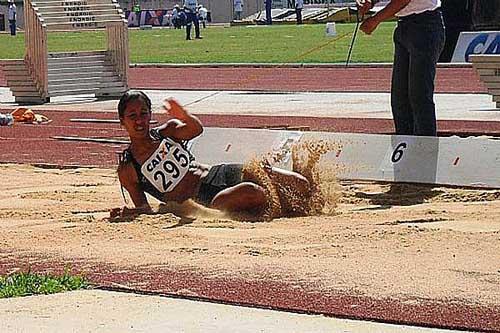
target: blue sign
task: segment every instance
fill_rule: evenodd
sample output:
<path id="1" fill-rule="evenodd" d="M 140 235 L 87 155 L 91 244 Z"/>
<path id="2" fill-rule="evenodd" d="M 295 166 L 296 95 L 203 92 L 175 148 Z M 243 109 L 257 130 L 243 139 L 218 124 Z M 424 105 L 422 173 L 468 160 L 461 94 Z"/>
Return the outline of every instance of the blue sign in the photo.
<path id="1" fill-rule="evenodd" d="M 469 62 L 469 56 L 475 54 L 500 54 L 500 32 L 462 32 L 457 43 L 452 59 L 452 62 Z"/>

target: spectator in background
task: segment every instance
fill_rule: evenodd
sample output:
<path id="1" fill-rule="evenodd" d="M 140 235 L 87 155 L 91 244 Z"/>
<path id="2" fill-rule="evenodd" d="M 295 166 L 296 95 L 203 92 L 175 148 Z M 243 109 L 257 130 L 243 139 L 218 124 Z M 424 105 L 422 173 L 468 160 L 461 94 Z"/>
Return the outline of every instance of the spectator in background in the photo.
<path id="1" fill-rule="evenodd" d="M 186 27 L 186 40 L 191 40 L 191 30 L 193 23 L 195 27 L 195 38 L 198 39 L 203 39 L 200 35 L 200 30 L 197 9 L 198 5 L 197 0 L 184 0 L 184 10 L 186 14 L 187 18 Z"/>
<path id="2" fill-rule="evenodd" d="M 206 28 L 206 26 L 208 15 L 208 11 L 203 5 L 199 5 L 198 8 L 198 12 L 199 20 L 201 21 L 203 28 Z"/>
<path id="3" fill-rule="evenodd" d="M 140 4 L 137 3 L 133 5 L 132 10 L 137 15 L 139 16 L 141 11 Z"/>
<path id="4" fill-rule="evenodd" d="M 10 29 L 11 35 L 14 36 L 16 35 L 16 27 L 17 11 L 16 6 L 14 2 L 14 0 L 9 0 L 8 11 L 8 18 Z"/>
<path id="5" fill-rule="evenodd" d="M 243 0 L 234 0 L 234 20 L 241 20 L 243 9 Z"/>
<path id="6" fill-rule="evenodd" d="M 172 12 L 172 23 L 174 27 L 174 29 L 181 29 L 181 24 L 179 16 L 180 9 L 178 4 L 176 4 L 173 9 Z"/>
<path id="7" fill-rule="evenodd" d="M 136 18 L 137 22 L 137 26 L 141 27 L 140 26 L 142 25 L 141 20 L 141 8 L 139 3 L 138 2 L 134 2 L 136 3 L 133 3 L 132 10 L 131 10 L 134 14 Z"/>
<path id="8" fill-rule="evenodd" d="M 300 25 L 302 24 L 302 11 L 304 3 L 303 0 L 295 0 L 295 4 L 296 18 L 297 24 Z"/>
<path id="9" fill-rule="evenodd" d="M 440 0 L 390 0 L 385 6 L 374 15 L 365 19 L 358 29 L 370 35 L 378 26 L 382 22 L 395 16 L 398 20 L 393 39 L 395 45 L 391 87 L 391 106 L 397 135 L 437 136 L 437 126 L 434 99 L 434 83 L 437 62 L 445 43 L 445 31 L 440 6 Z M 359 11 L 362 16 L 373 7 L 375 0 L 356 0 Z"/>

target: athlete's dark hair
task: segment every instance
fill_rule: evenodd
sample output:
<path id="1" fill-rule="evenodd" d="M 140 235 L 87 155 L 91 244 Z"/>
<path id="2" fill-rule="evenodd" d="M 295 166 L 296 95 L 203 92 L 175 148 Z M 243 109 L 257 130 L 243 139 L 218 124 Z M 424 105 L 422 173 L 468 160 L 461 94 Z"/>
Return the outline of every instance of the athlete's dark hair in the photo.
<path id="1" fill-rule="evenodd" d="M 149 111 L 151 112 L 152 104 L 150 99 L 144 92 L 137 90 L 130 90 L 123 94 L 118 104 L 118 110 L 119 118 L 123 118 L 125 110 L 129 102 L 134 101 L 139 99 L 143 101 L 146 105 Z"/>

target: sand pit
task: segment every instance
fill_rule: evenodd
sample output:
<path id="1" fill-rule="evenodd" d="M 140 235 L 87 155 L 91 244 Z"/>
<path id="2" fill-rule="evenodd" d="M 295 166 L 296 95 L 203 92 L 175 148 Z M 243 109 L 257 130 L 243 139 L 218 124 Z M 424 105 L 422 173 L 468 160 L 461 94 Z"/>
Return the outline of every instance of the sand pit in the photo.
<path id="1" fill-rule="evenodd" d="M 379 298 L 393 298 L 409 302 L 417 302 L 423 299 L 489 306 L 500 304 L 500 191 L 406 185 L 394 187 L 383 184 L 346 182 L 340 184 L 341 196 L 337 208 L 329 215 L 276 219 L 269 222 L 254 222 L 236 221 L 214 215 L 179 217 L 172 214 L 143 215 L 129 222 L 111 223 L 105 218 L 109 209 L 124 204 L 115 171 L 108 169 L 48 169 L 25 165 L 2 164 L 0 168 L 2 180 L 0 195 L 0 249 L 5 252 L 51 256 L 67 259 L 75 258 L 124 267 L 144 265 L 182 271 L 193 270 L 211 277 L 233 277 L 254 280 L 262 279 L 309 285 L 326 293 L 342 292 Z"/>

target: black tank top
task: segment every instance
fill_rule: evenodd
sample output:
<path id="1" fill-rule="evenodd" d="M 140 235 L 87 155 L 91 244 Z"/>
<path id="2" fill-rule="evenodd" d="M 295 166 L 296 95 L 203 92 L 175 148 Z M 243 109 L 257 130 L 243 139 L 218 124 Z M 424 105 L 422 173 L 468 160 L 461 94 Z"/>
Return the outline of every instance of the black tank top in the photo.
<path id="1" fill-rule="evenodd" d="M 141 170 L 142 165 L 135 159 L 129 147 L 123 151 L 121 159 L 120 164 L 124 163 L 125 164 L 131 162 L 135 169 L 138 177 L 139 183 L 141 190 L 151 195 L 160 201 L 164 202 L 163 196 L 164 194 L 157 189 L 143 174 Z M 149 133 L 153 141 L 160 141 L 164 139 L 164 137 L 160 132 L 158 128 L 152 128 Z M 195 159 L 188 148 L 188 141 L 182 141 L 181 144 L 189 154 L 189 163 L 191 164 Z"/>

